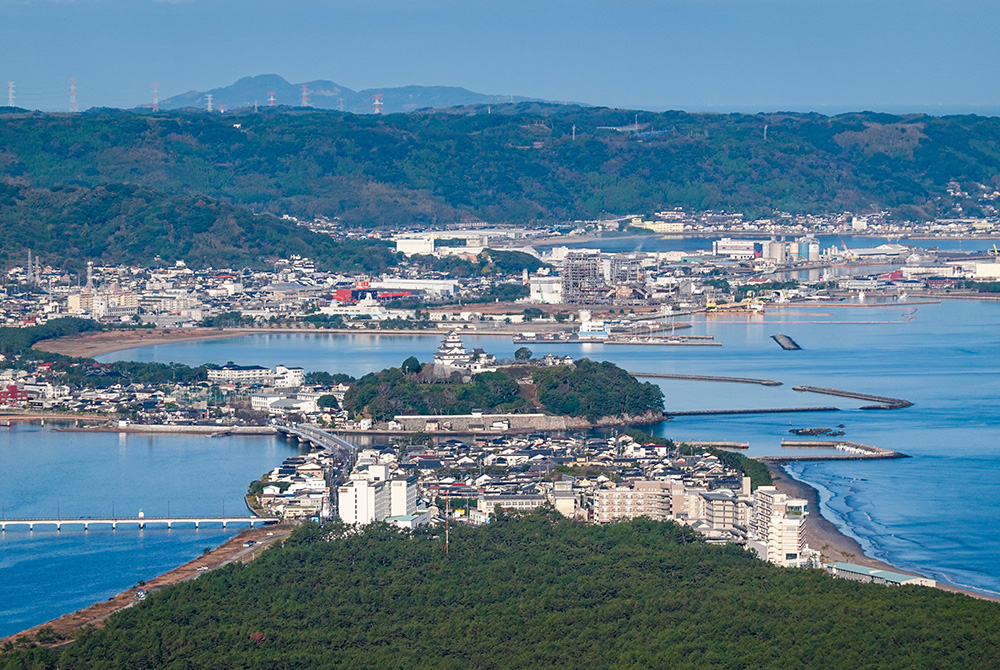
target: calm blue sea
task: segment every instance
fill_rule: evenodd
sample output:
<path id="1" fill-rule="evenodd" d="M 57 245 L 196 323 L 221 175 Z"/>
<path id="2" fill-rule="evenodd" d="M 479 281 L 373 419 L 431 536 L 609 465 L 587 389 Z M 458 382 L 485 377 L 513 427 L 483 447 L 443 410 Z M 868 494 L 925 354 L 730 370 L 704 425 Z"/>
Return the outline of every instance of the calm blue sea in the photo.
<path id="1" fill-rule="evenodd" d="M 0 426 L 0 505 L 5 518 L 136 516 L 141 509 L 146 515 L 249 515 L 242 497 L 249 483 L 296 451 L 272 436 L 215 438 L 169 435 L 122 435 L 106 433 L 61 432 L 35 424 L 18 424 L 8 429 Z M 207 547 L 215 547 L 244 528 L 179 529 L 62 530 L 9 530 L 0 537 L 0 638 L 106 598 L 143 580 L 147 580 L 199 555 Z"/>
<path id="2" fill-rule="evenodd" d="M 682 381 L 662 382 L 669 410 L 699 409 L 836 406 L 840 412 L 680 418 L 654 426 L 657 433 L 677 439 L 736 440 L 750 442 L 750 455 L 777 454 L 790 428 L 845 426 L 846 439 L 902 451 L 913 458 L 891 461 L 828 462 L 793 466 L 792 474 L 820 488 L 822 513 L 862 543 L 867 554 L 945 581 L 994 593 L 1000 592 L 1000 502 L 995 494 L 1000 482 L 1000 303 L 948 300 L 940 304 L 849 307 L 821 304 L 772 311 L 762 316 L 730 315 L 691 318 L 690 334 L 712 334 L 723 347 L 665 347 L 588 344 L 531 346 L 536 355 L 552 352 L 612 361 L 636 373 L 645 371 L 772 378 L 784 383 L 779 387 Z M 439 342 L 434 336 L 258 334 L 244 337 L 156 346 L 109 354 L 101 360 L 127 359 L 150 361 L 285 364 L 359 375 L 400 363 L 411 354 L 428 362 Z M 793 391 L 795 385 L 827 386 L 907 399 L 916 405 L 896 411 L 860 411 L 861 402 Z M 466 343 L 509 358 L 516 347 L 505 337 L 467 337 Z M 769 337 L 778 332 L 792 336 L 804 349 L 784 352 Z"/>

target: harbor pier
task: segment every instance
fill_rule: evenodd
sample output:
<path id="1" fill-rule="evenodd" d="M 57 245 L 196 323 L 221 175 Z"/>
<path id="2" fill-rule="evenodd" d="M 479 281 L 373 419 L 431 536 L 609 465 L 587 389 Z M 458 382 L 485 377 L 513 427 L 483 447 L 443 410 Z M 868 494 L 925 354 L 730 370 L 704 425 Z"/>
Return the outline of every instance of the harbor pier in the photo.
<path id="1" fill-rule="evenodd" d="M 35 531 L 35 526 L 54 527 L 57 532 L 65 525 L 77 527 L 82 526 L 84 531 L 89 531 L 91 525 L 109 527 L 113 530 L 117 530 L 119 525 L 141 529 L 151 526 L 171 529 L 175 524 L 188 525 L 198 529 L 203 524 L 220 524 L 224 529 L 230 524 L 247 524 L 252 528 L 257 524 L 276 524 L 281 520 L 275 517 L 245 516 L 162 517 L 139 517 L 93 518 L 89 517 L 73 518 L 12 518 L 0 519 L 0 532 L 6 532 L 8 527 L 19 528 L 27 527 L 29 531 Z"/>

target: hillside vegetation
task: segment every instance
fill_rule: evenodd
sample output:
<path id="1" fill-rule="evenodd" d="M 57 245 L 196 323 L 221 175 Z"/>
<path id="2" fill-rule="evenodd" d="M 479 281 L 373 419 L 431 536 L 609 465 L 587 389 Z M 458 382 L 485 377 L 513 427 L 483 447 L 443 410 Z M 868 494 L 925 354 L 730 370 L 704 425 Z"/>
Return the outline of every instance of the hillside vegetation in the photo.
<path id="1" fill-rule="evenodd" d="M 550 511 L 519 519 L 500 518 L 487 527 L 453 529 L 448 557 L 440 535 L 406 536 L 382 525 L 357 534 L 338 527 L 303 526 L 281 548 L 269 549 L 249 565 L 234 564 L 150 595 L 145 602 L 111 617 L 103 629 L 89 632 L 65 649 L 18 651 L 0 655 L 0 668 L 215 668 L 309 669 L 324 668 L 504 669 L 509 668 L 993 668 L 1000 639 L 999 605 L 929 588 L 867 585 L 831 578 L 819 571 L 782 569 L 758 560 L 736 546 L 706 546 L 694 532 L 672 524 L 646 521 L 598 526 L 567 521 Z"/>
<path id="2" fill-rule="evenodd" d="M 93 187 L 65 186 L 42 189 L 0 182 L 0 258 L 22 262 L 29 248 L 50 264 L 79 272 L 93 258 L 110 264 L 129 263 L 152 265 L 157 257 L 169 265 L 180 259 L 195 267 L 264 267 L 275 259 L 295 254 L 310 257 L 324 268 L 345 271 L 381 272 L 397 262 L 395 251 L 385 242 L 363 240 L 334 240 L 268 214 L 258 216 L 228 201 L 192 195 L 169 195 L 146 187 L 112 183 Z"/>
<path id="3" fill-rule="evenodd" d="M 603 417 L 642 416 L 652 413 L 659 415 L 663 409 L 663 392 L 658 386 L 637 380 L 626 371 L 609 362 L 594 362 L 587 359 L 577 360 L 575 365 L 527 370 L 485 372 L 472 376 L 468 382 L 435 377 L 429 367 L 422 373 L 416 359 L 410 359 L 400 368 L 391 368 L 362 376 L 345 394 L 344 408 L 353 413 L 368 416 L 378 421 L 386 421 L 399 414 L 469 414 L 474 408 L 492 412 L 529 412 L 543 410 L 552 414 L 587 418 L 593 422 Z M 537 397 L 537 405 L 530 400 L 530 386 L 522 390 L 513 375 L 530 373 Z M 413 370 L 404 372 L 411 360 Z"/>
<path id="4" fill-rule="evenodd" d="M 190 112 L 137 113 L 103 110 L 74 115 L 10 112 L 0 115 L 0 225 L 17 233 L 0 239 L 0 252 L 8 257 L 37 240 L 46 253 L 130 260 L 151 252 L 172 258 L 182 252 L 197 260 L 217 258 L 233 264 L 316 246 L 320 255 L 338 254 L 344 249 L 264 214 L 338 218 L 348 226 L 427 225 L 474 220 L 502 223 L 559 222 L 672 207 L 731 209 L 758 216 L 777 210 L 814 213 L 891 208 L 903 217 L 922 218 L 945 214 L 977 215 L 992 206 L 982 197 L 1000 185 L 1000 119 L 974 116 L 936 117 L 862 113 L 828 117 L 816 114 L 693 114 L 674 112 L 639 114 L 642 133 L 618 130 L 636 117 L 621 110 L 523 103 L 435 112 L 385 115 L 354 115 L 330 111 L 279 109 L 221 115 Z M 344 268 L 366 266 L 366 257 L 349 251 Z M 949 194 L 952 179 L 962 187 Z"/>
<path id="5" fill-rule="evenodd" d="M 518 382 L 503 371 L 489 372 L 474 375 L 467 384 L 460 381 L 431 381 L 417 374 L 404 372 L 399 368 L 391 368 L 365 375 L 352 384 L 344 398 L 344 408 L 352 413 L 367 415 L 377 421 L 387 421 L 399 414 L 468 414 L 474 409 L 503 412 L 531 411 L 533 407 L 527 400 L 521 397 Z"/>

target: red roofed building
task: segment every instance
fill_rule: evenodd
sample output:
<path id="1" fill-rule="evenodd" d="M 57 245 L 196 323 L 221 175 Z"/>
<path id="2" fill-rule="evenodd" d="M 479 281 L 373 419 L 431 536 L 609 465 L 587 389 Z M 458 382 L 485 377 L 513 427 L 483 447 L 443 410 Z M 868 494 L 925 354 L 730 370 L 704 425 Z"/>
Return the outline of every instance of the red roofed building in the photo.
<path id="1" fill-rule="evenodd" d="M 15 385 L 7 385 L 4 389 L 0 390 L 0 404 L 10 404 L 16 402 L 24 402 L 29 399 L 29 395 L 28 391 L 22 390 Z"/>

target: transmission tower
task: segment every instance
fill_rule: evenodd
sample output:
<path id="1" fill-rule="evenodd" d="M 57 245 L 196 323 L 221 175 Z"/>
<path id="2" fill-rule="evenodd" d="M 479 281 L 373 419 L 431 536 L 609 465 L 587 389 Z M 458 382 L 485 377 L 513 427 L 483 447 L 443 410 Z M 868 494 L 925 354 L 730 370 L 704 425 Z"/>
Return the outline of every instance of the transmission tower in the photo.
<path id="1" fill-rule="evenodd" d="M 213 112 L 213 94 L 206 94 L 206 107 L 208 112 Z"/>
<path id="2" fill-rule="evenodd" d="M 309 93 L 308 84 L 301 84 L 301 107 L 309 107 L 309 101 L 308 97 Z"/>
<path id="3" fill-rule="evenodd" d="M 76 82 L 75 78 L 70 78 L 69 97 L 69 112 L 73 113 L 79 111 L 78 107 L 77 98 Z"/>
<path id="4" fill-rule="evenodd" d="M 381 114 L 383 106 L 383 94 L 373 94 L 373 114 Z"/>
<path id="5" fill-rule="evenodd" d="M 275 106 L 276 100 L 275 96 L 275 92 L 272 91 L 268 93 L 268 99 L 267 97 L 268 106 L 271 107 Z"/>
<path id="6" fill-rule="evenodd" d="M 15 83 L 12 81 L 8 81 L 8 88 L 7 107 L 14 107 L 15 93 Z"/>
<path id="7" fill-rule="evenodd" d="M 159 92 L 158 94 L 159 82 L 152 82 L 152 112 L 159 112 Z"/>

